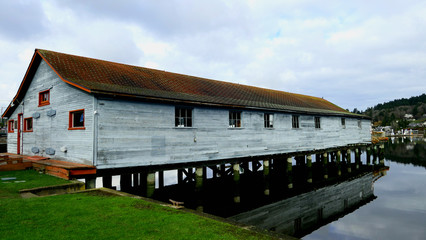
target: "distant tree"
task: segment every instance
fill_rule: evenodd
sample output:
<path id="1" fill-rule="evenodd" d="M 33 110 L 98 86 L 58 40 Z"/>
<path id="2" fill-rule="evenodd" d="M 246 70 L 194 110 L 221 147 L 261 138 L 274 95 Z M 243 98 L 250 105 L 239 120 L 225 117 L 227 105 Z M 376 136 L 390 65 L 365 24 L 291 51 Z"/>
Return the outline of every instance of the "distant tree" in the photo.
<path id="1" fill-rule="evenodd" d="M 417 116 L 419 112 L 418 110 L 418 106 L 417 105 L 413 107 L 412 114 L 414 118 L 419 118 Z"/>
<path id="2" fill-rule="evenodd" d="M 402 119 L 398 121 L 398 125 L 399 129 L 402 129 L 407 128 L 407 127 L 409 123 L 406 119 Z"/>

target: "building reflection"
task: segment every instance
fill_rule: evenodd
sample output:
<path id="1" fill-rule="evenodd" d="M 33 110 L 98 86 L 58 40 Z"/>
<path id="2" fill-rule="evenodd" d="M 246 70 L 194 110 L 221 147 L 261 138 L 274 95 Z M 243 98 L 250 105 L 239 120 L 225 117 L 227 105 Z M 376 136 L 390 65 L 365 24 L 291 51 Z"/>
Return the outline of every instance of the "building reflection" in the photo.
<path id="1" fill-rule="evenodd" d="M 374 190 L 374 182 L 385 175 L 389 168 L 385 166 L 380 166 L 375 169 L 364 167 L 357 175 L 321 188 L 293 196 L 231 217 L 232 220 L 285 234 L 297 237 L 301 237 L 333 221 L 350 213 L 375 199 Z"/>

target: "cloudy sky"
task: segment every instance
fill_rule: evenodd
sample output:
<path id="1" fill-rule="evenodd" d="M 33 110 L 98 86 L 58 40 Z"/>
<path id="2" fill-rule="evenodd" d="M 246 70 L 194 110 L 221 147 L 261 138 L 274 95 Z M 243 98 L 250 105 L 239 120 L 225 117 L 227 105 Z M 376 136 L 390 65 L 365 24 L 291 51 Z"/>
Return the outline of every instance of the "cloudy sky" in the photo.
<path id="1" fill-rule="evenodd" d="M 272 1 L 263 0 L 229 1 L 166 0 L 158 1 L 58 1 L 0 0 L 0 107 L 6 107 L 15 95 L 36 48 L 44 49 L 141 66 L 208 78 L 322 97 L 344 108 L 351 109 L 363 109 L 382 102 L 419 95 L 426 92 L 426 1 L 418 0 L 341 1 L 337 0 L 316 1 L 298 0 Z"/>

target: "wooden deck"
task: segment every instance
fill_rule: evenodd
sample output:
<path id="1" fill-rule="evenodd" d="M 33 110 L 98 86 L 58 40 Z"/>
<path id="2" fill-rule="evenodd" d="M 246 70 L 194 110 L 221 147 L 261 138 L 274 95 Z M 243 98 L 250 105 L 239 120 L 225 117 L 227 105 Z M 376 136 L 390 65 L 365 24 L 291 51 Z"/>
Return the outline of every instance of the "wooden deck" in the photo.
<path id="1" fill-rule="evenodd" d="M 36 170 L 41 171 L 47 174 L 59 177 L 65 179 L 72 179 L 96 174 L 96 167 L 93 166 L 75 163 L 51 159 L 39 156 L 31 156 L 19 155 L 7 153 L 2 153 L 0 156 L 0 171 L 7 171 L 22 170 L 30 168 L 34 168 Z"/>

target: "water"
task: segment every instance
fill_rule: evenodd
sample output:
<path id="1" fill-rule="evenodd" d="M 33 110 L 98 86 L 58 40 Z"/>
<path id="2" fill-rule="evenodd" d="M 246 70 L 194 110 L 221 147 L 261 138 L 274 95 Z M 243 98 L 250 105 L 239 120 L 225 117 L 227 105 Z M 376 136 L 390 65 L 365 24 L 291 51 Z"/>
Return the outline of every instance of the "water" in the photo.
<path id="1" fill-rule="evenodd" d="M 413 142 L 406 140 L 404 142 L 395 140 L 385 145 L 385 165 L 390 167 L 386 175 L 374 183 L 374 193 L 377 197 L 375 200 L 353 212 L 337 220 L 322 227 L 302 238 L 306 240 L 323 239 L 426 239 L 426 160 L 425 156 L 426 148 L 426 143 L 422 140 Z"/>

